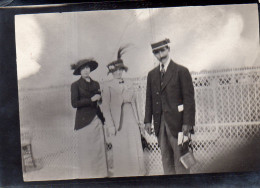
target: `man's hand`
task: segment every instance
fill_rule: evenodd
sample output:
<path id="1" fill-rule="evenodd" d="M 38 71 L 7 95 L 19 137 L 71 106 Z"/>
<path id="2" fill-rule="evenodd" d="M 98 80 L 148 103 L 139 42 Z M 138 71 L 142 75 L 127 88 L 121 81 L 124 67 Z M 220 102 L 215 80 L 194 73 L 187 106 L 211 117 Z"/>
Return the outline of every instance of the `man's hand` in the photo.
<path id="1" fill-rule="evenodd" d="M 92 98 L 91 96 L 91 100 L 92 102 L 97 101 L 101 99 L 101 95 L 99 94 L 95 94 Z"/>
<path id="2" fill-rule="evenodd" d="M 145 129 L 150 136 L 152 134 L 151 123 L 146 123 L 145 125 Z"/>
<path id="3" fill-rule="evenodd" d="M 192 126 L 188 125 L 183 125 L 182 127 L 182 131 L 185 136 L 188 136 L 188 133 L 192 130 Z"/>

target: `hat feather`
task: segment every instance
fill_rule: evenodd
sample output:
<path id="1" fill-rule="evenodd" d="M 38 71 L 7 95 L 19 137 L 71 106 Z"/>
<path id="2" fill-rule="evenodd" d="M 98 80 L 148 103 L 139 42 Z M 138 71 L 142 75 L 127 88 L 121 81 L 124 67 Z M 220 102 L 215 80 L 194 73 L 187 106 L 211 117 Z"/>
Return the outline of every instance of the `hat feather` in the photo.
<path id="1" fill-rule="evenodd" d="M 121 59 L 122 55 L 127 51 L 124 50 L 128 47 L 129 47 L 130 44 L 128 44 L 124 46 L 119 48 L 117 55 L 117 59 Z"/>
<path id="2" fill-rule="evenodd" d="M 74 70 L 76 69 L 77 65 L 75 64 L 71 64 L 71 69 Z"/>

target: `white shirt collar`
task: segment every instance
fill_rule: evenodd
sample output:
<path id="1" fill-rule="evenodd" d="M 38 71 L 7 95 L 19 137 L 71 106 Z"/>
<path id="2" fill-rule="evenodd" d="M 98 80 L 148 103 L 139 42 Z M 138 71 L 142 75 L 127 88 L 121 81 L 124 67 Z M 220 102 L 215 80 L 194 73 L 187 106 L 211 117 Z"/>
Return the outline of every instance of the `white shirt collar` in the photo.
<path id="1" fill-rule="evenodd" d="M 170 56 L 167 61 L 164 65 L 165 72 L 166 70 L 167 72 L 167 68 L 171 60 Z M 160 71 L 162 69 L 161 65 L 163 64 L 161 62 L 160 64 Z"/>

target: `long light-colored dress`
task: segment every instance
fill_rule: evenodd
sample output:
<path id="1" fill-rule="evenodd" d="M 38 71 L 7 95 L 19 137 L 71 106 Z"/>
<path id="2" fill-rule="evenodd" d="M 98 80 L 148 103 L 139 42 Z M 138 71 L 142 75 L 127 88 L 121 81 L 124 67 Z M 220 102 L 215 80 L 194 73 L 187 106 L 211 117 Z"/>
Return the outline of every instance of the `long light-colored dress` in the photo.
<path id="1" fill-rule="evenodd" d="M 107 168 L 104 137 L 103 126 L 100 120 L 96 115 L 95 117 L 91 123 L 87 126 L 83 128 L 76 131 L 77 139 L 78 164 L 79 170 L 78 174 L 78 178 L 82 179 L 89 178 L 94 178 L 107 177 Z"/>
<path id="2" fill-rule="evenodd" d="M 124 83 L 120 83 L 120 80 L 115 79 L 104 84 L 103 94 L 102 99 L 103 97 L 103 113 L 105 117 L 105 124 L 107 128 L 114 127 L 116 131 L 116 135 L 111 137 L 112 146 L 113 154 L 113 176 L 119 177 L 122 176 L 140 176 L 145 174 L 144 161 L 143 151 L 141 141 L 141 136 L 139 127 L 138 122 L 140 122 L 138 110 L 136 100 L 136 96 L 133 89 L 130 81 L 124 81 Z"/>

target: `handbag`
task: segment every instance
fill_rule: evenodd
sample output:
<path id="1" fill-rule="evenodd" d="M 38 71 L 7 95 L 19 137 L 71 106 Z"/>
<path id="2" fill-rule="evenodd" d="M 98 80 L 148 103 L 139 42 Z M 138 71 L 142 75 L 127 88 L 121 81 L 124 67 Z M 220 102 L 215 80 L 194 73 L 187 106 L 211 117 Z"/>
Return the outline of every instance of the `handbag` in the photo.
<path id="1" fill-rule="evenodd" d="M 188 139 L 187 141 L 183 142 L 184 136 L 182 140 L 182 144 L 179 146 L 181 157 L 180 156 L 180 161 L 186 169 L 189 169 L 196 164 L 196 160 L 193 153 L 193 149 L 191 137 L 191 134 L 189 134 Z"/>

